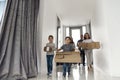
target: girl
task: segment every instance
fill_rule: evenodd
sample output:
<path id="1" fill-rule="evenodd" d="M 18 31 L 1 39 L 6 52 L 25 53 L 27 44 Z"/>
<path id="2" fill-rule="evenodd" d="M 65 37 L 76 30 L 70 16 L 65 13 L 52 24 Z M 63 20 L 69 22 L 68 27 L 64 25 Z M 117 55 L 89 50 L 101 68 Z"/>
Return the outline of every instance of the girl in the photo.
<path id="1" fill-rule="evenodd" d="M 72 42 L 71 37 L 66 37 L 65 40 L 65 45 L 64 43 L 60 49 L 58 49 L 58 51 L 63 50 L 63 52 L 75 51 L 73 50 L 75 50 L 73 46 L 73 44 L 71 44 L 71 40 Z M 68 72 L 68 75 L 71 73 L 69 72 L 70 70 L 69 71 L 70 67 L 71 64 L 69 63 L 63 63 L 63 76 L 65 77 L 66 76 L 66 72 Z"/>
<path id="2" fill-rule="evenodd" d="M 93 54 L 91 49 L 85 49 L 85 54 L 87 59 L 87 63 L 88 69 L 92 69 L 92 64 L 93 58 Z M 83 44 L 84 43 L 89 43 L 93 42 L 93 41 L 90 36 L 89 33 L 85 33 L 84 36 Z"/>

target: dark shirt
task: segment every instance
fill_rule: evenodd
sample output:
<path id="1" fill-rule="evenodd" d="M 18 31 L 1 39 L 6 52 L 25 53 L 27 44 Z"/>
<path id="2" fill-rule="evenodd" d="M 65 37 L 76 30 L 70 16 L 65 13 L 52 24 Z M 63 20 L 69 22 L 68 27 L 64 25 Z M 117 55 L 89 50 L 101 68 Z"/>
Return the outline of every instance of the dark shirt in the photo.
<path id="1" fill-rule="evenodd" d="M 65 44 L 60 48 L 63 49 L 64 52 L 74 51 L 74 47 L 73 44 Z"/>
<path id="2" fill-rule="evenodd" d="M 79 39 L 81 40 L 78 40 L 77 45 L 78 47 L 78 43 L 82 43 L 83 41 L 83 39 Z M 83 50 L 81 47 L 77 48 L 81 51 Z"/>

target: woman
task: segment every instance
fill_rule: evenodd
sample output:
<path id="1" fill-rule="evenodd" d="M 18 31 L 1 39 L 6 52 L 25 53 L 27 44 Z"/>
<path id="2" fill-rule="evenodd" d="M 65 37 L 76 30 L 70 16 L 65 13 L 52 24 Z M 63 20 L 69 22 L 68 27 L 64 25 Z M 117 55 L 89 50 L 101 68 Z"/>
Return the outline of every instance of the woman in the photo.
<path id="1" fill-rule="evenodd" d="M 85 54 L 87 59 L 87 63 L 88 69 L 92 69 L 93 56 L 92 49 L 85 49 Z M 85 33 L 84 36 L 83 44 L 84 43 L 89 43 L 93 42 L 93 41 L 90 36 L 89 33 Z"/>

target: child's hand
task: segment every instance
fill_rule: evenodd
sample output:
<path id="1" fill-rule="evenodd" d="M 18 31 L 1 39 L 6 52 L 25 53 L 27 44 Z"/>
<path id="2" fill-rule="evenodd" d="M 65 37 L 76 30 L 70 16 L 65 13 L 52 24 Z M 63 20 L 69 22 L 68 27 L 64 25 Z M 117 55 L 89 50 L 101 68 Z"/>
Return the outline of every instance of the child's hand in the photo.
<path id="1" fill-rule="evenodd" d="M 46 47 L 45 45 L 44 50 L 46 53 Z"/>
<path id="2" fill-rule="evenodd" d="M 57 53 L 58 52 L 62 49 L 57 49 Z"/>
<path id="3" fill-rule="evenodd" d="M 78 45 L 78 47 L 82 47 L 82 42 L 79 42 Z"/>

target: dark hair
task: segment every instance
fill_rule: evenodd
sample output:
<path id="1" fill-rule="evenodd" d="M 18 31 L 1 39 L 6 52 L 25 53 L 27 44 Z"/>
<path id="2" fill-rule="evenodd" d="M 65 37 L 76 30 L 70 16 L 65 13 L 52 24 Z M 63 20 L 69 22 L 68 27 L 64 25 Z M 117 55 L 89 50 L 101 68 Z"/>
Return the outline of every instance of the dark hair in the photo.
<path id="1" fill-rule="evenodd" d="M 86 39 L 86 36 L 85 35 L 88 35 L 88 39 L 92 39 L 91 38 L 89 33 L 85 33 L 84 36 L 84 39 Z"/>
<path id="2" fill-rule="evenodd" d="M 53 35 L 49 35 L 48 39 L 50 39 L 50 36 L 53 40 Z"/>
<path id="3" fill-rule="evenodd" d="M 71 37 L 67 36 L 66 38 L 65 36 L 65 41 L 68 37 L 71 41 Z"/>
<path id="4" fill-rule="evenodd" d="M 84 35 L 82 34 L 81 34 L 80 37 Z"/>
<path id="5" fill-rule="evenodd" d="M 74 38 L 70 37 L 71 38 L 71 42 L 69 43 L 74 43 L 73 39 Z"/>

